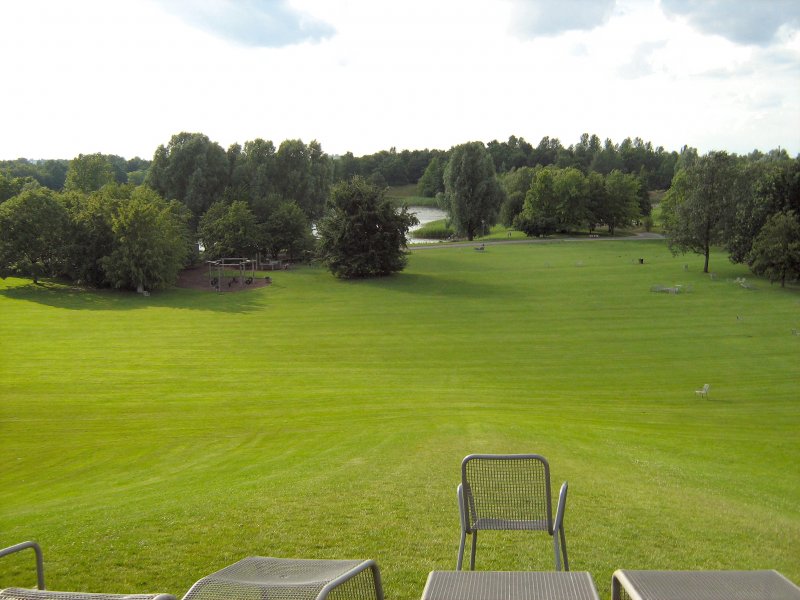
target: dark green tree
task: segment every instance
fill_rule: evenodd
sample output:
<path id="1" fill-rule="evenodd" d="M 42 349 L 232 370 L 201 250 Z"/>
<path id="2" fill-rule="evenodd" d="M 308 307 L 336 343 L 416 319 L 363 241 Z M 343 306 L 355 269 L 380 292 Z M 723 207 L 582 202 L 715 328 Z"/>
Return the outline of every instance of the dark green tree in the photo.
<path id="1" fill-rule="evenodd" d="M 265 222 L 262 227 L 263 237 L 262 245 L 273 258 L 277 259 L 280 254 L 286 253 L 289 259 L 293 260 L 312 250 L 315 242 L 305 213 L 293 202 L 285 202 L 280 205 Z"/>
<path id="2" fill-rule="evenodd" d="M 587 177 L 587 220 L 590 231 L 594 231 L 597 226 L 605 222 L 605 217 L 608 205 L 608 195 L 606 187 L 606 178 L 598 172 L 590 171 Z"/>
<path id="3" fill-rule="evenodd" d="M 783 288 L 787 279 L 797 279 L 800 275 L 800 220 L 795 212 L 782 212 L 770 216 L 763 227 L 754 240 L 749 257 L 750 268 L 755 274 L 767 276 L 771 282 L 780 281 Z"/>
<path id="4" fill-rule="evenodd" d="M 712 152 L 693 161 L 688 167 L 677 174 L 662 204 L 662 217 L 669 247 L 673 254 L 691 252 L 704 255 L 704 272 L 708 272 L 709 260 L 711 247 L 724 241 L 728 215 L 732 213 L 735 185 L 737 170 L 735 157 L 723 152 Z"/>
<path id="5" fill-rule="evenodd" d="M 580 226 L 588 220 L 588 184 L 586 178 L 580 170 L 574 167 L 570 167 L 562 169 L 557 169 L 554 173 L 553 187 L 556 199 L 557 228 L 562 231 L 569 231 Z"/>
<path id="6" fill-rule="evenodd" d="M 602 150 L 594 154 L 590 165 L 590 169 L 605 175 L 616 169 L 623 169 L 624 163 L 619 153 L 617 148 L 614 144 L 611 139 L 607 138 L 604 143 Z"/>
<path id="7" fill-rule="evenodd" d="M 726 228 L 726 245 L 731 261 L 737 263 L 746 262 L 756 236 L 771 215 L 792 211 L 800 215 L 800 158 L 771 160 L 767 154 L 753 160 L 752 155 L 746 163 L 740 164 L 736 182 L 735 207 L 729 217 L 729 222 Z"/>
<path id="8" fill-rule="evenodd" d="M 629 174 L 625 174 L 618 170 L 614 170 L 605 177 L 606 203 L 604 208 L 601 212 L 601 222 L 608 226 L 609 233 L 613 236 L 618 226 L 629 226 L 641 216 L 638 192 L 640 183 L 637 177 Z"/>
<path id="9" fill-rule="evenodd" d="M 116 181 L 114 169 L 107 157 L 99 153 L 87 155 L 80 154 L 69 162 L 64 187 L 66 191 L 75 191 L 87 193 L 99 190 L 103 186 Z"/>
<path id="10" fill-rule="evenodd" d="M 349 182 L 343 182 L 333 186 L 326 216 L 321 219 L 318 226 L 319 242 L 319 256 L 334 276 L 341 278 L 353 278 L 383 276 L 400 271 L 407 265 L 406 247 L 408 230 L 418 222 L 414 214 L 409 214 L 406 207 L 395 209 L 393 205 L 384 195 L 384 189 L 376 187 L 360 177 L 355 177 Z"/>
<path id="11" fill-rule="evenodd" d="M 281 143 L 276 155 L 276 178 L 277 192 L 284 201 L 295 201 L 312 222 L 322 213 L 331 186 L 332 169 L 330 159 L 323 151 L 319 143 L 314 140 L 306 146 L 301 140 L 287 140 Z"/>
<path id="12" fill-rule="evenodd" d="M 128 199 L 132 190 L 130 186 L 115 186 L 104 186 L 102 191 L 86 194 L 82 192 L 66 192 L 60 197 L 69 214 L 70 221 L 68 238 L 65 244 L 65 275 L 80 284 L 99 286 L 105 284 L 105 274 L 101 265 L 102 258 L 109 255 L 113 249 L 114 235 L 112 229 L 112 220 L 119 201 Z"/>
<path id="13" fill-rule="evenodd" d="M 276 194 L 276 148 L 271 141 L 258 138 L 245 143 L 233 169 L 231 184 L 232 188 L 242 192 L 244 196 L 248 198 L 251 208 L 257 213 L 256 206 L 262 206 L 266 199 Z"/>
<path id="14" fill-rule="evenodd" d="M 189 256 L 187 243 L 189 214 L 179 206 L 165 201 L 152 189 L 142 186 L 134 189 L 129 200 L 119 203 L 112 218 L 113 246 L 110 254 L 102 258 L 101 263 L 107 281 L 112 287 L 139 290 L 147 290 L 163 288 L 174 284 L 180 271 L 184 267 Z"/>
<path id="15" fill-rule="evenodd" d="M 496 221 L 499 209 L 505 197 L 503 190 L 497 179 L 493 161 L 482 142 L 471 142 L 453 148 L 450 153 L 450 157 L 444 172 L 445 199 L 452 224 L 458 235 L 464 235 L 471 241 L 478 234 L 484 234 Z"/>
<path id="16" fill-rule="evenodd" d="M 535 169 L 530 167 L 522 167 L 510 171 L 502 175 L 498 178 L 501 185 L 505 193 L 505 198 L 500 208 L 499 219 L 501 223 L 508 227 L 513 226 L 514 221 L 523 210 L 525 197 L 531 185 L 532 180 L 535 174 Z"/>
<path id="17" fill-rule="evenodd" d="M 230 204 L 215 202 L 199 221 L 198 234 L 204 246 L 206 256 L 212 259 L 227 257 L 235 257 L 246 258 L 254 256 L 258 248 L 260 233 L 255 217 L 245 201 L 235 201 Z"/>
<path id="18" fill-rule="evenodd" d="M 346 152 L 345 154 L 334 158 L 333 161 L 333 182 L 348 181 L 354 176 L 359 174 L 359 160 L 355 158 L 352 152 Z"/>
<path id="19" fill-rule="evenodd" d="M 19 194 L 24 190 L 29 189 L 34 189 L 40 186 L 37 180 L 30 176 L 22 177 L 14 177 L 5 175 L 0 171 L 0 203 L 1 203 Z"/>
<path id="20" fill-rule="evenodd" d="M 439 193 L 444 193 L 444 182 L 443 177 L 446 164 L 446 159 L 434 155 L 421 177 L 417 183 L 417 188 L 418 192 L 421 196 L 434 198 Z"/>
<path id="21" fill-rule="evenodd" d="M 156 151 L 145 182 L 164 198 L 177 200 L 185 204 L 191 211 L 196 222 L 212 203 L 221 198 L 229 182 L 229 157 L 221 146 L 201 133 L 189 133 L 183 132 L 172 136 L 168 146 L 159 146 Z"/>
<path id="22" fill-rule="evenodd" d="M 528 235 L 546 235 L 557 231 L 559 222 L 557 209 L 558 201 L 555 189 L 555 175 L 558 169 L 552 165 L 542 168 L 537 168 L 524 201 L 523 209 L 515 223 L 521 229 Z"/>
<path id="23" fill-rule="evenodd" d="M 67 210 L 58 200 L 55 193 L 46 188 L 38 188 L 24 191 L 18 195 L 0 204 L 0 276 L 18 275 L 31 277 L 36 284 L 40 277 L 58 274 L 63 266 L 64 247 L 69 221 Z"/>

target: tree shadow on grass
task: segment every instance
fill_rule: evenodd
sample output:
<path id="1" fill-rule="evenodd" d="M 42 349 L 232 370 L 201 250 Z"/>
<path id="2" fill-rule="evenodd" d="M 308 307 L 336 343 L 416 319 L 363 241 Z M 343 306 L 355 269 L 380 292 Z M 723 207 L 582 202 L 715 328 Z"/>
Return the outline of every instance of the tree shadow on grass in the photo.
<path id="1" fill-rule="evenodd" d="M 481 299 L 504 298 L 511 294 L 518 293 L 518 290 L 514 290 L 496 282 L 478 278 L 461 278 L 437 276 L 404 272 L 385 277 L 357 280 L 353 280 L 354 283 L 380 289 L 419 296 L 458 298 L 463 299 Z"/>
<path id="2" fill-rule="evenodd" d="M 130 311 L 156 307 L 204 311 L 215 311 L 231 313 L 245 313 L 263 310 L 268 305 L 263 291 L 254 289 L 236 293 L 222 293 L 172 288 L 167 290 L 155 291 L 146 296 L 129 291 L 83 288 L 53 281 L 44 280 L 36 284 L 31 282 L 0 289 L 0 297 L 16 300 L 26 301 L 67 310 L 93 310 Z"/>

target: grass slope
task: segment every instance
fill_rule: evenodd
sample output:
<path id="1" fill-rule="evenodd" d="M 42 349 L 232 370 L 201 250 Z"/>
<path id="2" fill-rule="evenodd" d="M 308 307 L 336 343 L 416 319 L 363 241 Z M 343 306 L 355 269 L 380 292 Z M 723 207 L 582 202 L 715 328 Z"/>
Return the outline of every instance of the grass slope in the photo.
<path id="1" fill-rule="evenodd" d="M 800 582 L 800 470 L 799 412 L 800 340 L 790 329 L 800 326 L 800 294 L 760 282 L 748 290 L 733 281 L 747 271 L 712 255 L 715 280 L 701 273 L 700 257 L 671 257 L 661 241 L 588 241 L 492 246 L 478 253 L 470 246 L 416 250 L 402 275 L 374 281 L 343 282 L 314 267 L 273 274 L 273 286 L 252 292 L 221 295 L 179 289 L 144 297 L 113 292 L 84 292 L 57 285 L 34 286 L 21 280 L 0 281 L 0 426 L 5 442 L 0 480 L 0 546 L 35 538 L 44 546 L 49 588 L 114 592 L 165 591 L 182 595 L 197 578 L 248 555 L 332 558 L 375 558 L 381 566 L 388 599 L 418 599 L 429 570 L 454 568 L 459 531 L 455 494 L 461 457 L 472 452 L 539 452 L 550 458 L 555 488 L 566 478 L 571 485 L 565 526 L 572 569 L 590 571 L 605 599 L 614 568 L 713 569 L 774 568 Z M 483 535 L 478 553 L 478 569 L 552 569 L 547 536 Z M 0 585 L 35 585 L 30 555 L 0 562 Z M 651 293 L 650 286 L 680 284 L 694 288 L 688 294 Z M 713 385 L 708 400 L 695 398 L 694 390 L 706 382 Z"/>

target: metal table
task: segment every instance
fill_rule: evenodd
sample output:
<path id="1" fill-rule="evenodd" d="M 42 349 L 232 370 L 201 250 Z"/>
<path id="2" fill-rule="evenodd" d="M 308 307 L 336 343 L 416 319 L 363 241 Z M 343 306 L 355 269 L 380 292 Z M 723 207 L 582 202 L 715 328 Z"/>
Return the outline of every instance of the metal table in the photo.
<path id="1" fill-rule="evenodd" d="M 600 600 L 589 572 L 522 572 L 472 571 L 434 571 L 429 574 L 422 596 L 422 600 Z"/>
<path id="2" fill-rule="evenodd" d="M 199 580 L 188 591 L 182 600 L 228 600 L 235 598 L 246 600 L 325 600 L 384 600 L 379 569 L 373 560 L 336 560 L 290 559 L 262 557 L 248 557 Z"/>
<path id="3" fill-rule="evenodd" d="M 775 570 L 738 571 L 659 571 L 637 570 L 617 570 L 612 577 L 612 600 L 800 600 L 800 588 Z"/>

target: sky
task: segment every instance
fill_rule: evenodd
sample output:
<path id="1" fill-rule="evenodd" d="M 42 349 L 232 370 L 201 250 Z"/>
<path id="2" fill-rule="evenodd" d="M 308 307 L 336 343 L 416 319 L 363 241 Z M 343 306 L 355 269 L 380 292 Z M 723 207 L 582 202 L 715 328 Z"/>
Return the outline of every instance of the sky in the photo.
<path id="1" fill-rule="evenodd" d="M 326 153 L 364 155 L 390 149 L 443 149 L 470 141 L 507 140 L 512 134 L 536 145 L 543 136 L 558 138 L 565 147 L 578 142 L 584 132 L 618 143 L 636 136 L 672 152 L 687 144 L 703 153 L 713 150 L 743 153 L 784 147 L 792 157 L 800 153 L 800 1 L 785 0 L 1 0 L 0 5 L 0 159 L 70 158 L 95 152 L 148 159 L 177 132 L 201 132 L 224 147 L 262 137 L 278 145 L 285 139 L 317 140 Z"/>

